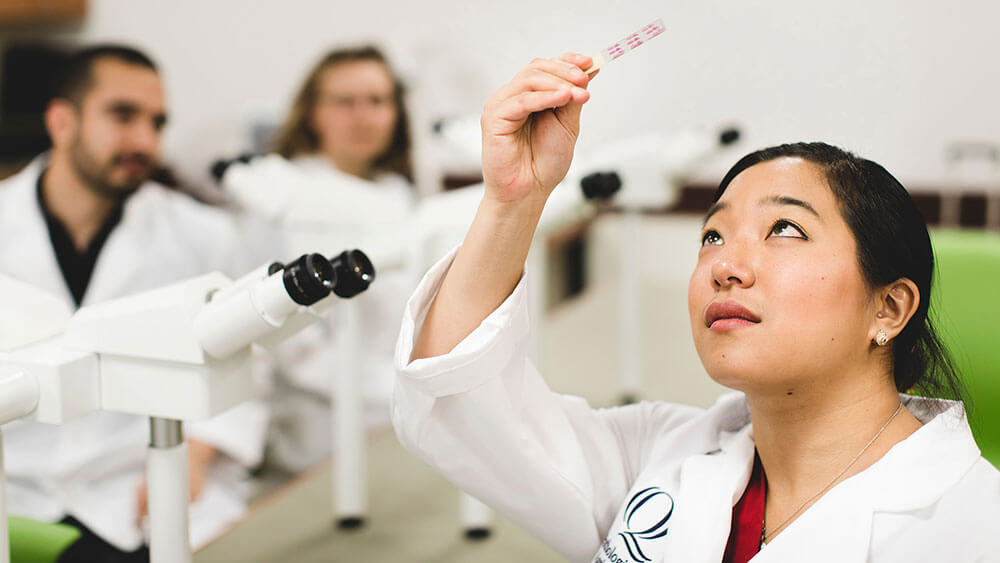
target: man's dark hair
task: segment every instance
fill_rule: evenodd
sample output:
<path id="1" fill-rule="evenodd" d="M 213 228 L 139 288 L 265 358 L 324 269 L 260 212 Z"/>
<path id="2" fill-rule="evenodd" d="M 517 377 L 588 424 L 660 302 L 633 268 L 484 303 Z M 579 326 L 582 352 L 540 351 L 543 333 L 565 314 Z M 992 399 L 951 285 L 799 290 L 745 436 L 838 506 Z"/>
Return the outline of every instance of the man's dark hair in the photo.
<path id="1" fill-rule="evenodd" d="M 122 45 L 114 44 L 100 44 L 81 49 L 70 55 L 63 65 L 58 77 L 55 82 L 54 97 L 67 100 L 79 106 L 86 94 L 93 86 L 93 67 L 97 60 L 109 59 L 146 68 L 155 72 L 158 70 L 151 58 L 136 49 Z"/>

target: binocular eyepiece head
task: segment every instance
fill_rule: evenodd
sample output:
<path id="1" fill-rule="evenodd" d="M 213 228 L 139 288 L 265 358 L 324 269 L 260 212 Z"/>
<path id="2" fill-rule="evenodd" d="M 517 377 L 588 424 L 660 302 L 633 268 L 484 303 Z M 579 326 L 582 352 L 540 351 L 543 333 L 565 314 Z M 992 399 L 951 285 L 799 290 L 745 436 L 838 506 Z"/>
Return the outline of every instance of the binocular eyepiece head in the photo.
<path id="1" fill-rule="evenodd" d="M 283 268 L 283 284 L 290 298 L 300 305 L 309 306 L 328 296 L 332 292 L 343 298 L 350 298 L 366 290 L 374 279 L 375 275 L 374 267 L 366 255 L 359 250 L 346 250 L 330 260 L 318 253 L 304 254 Z"/>
<path id="2" fill-rule="evenodd" d="M 609 172 L 595 172 L 581 178 L 581 188 L 586 199 L 591 200 L 605 200 L 609 199 L 622 188 L 622 182 L 620 176 L 614 170 Z"/>

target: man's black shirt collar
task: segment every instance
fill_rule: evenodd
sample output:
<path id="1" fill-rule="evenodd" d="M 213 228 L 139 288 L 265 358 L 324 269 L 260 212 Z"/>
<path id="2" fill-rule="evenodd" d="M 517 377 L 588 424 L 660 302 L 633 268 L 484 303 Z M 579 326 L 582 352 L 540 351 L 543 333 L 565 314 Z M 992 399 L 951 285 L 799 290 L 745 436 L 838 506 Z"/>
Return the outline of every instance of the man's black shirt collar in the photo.
<path id="1" fill-rule="evenodd" d="M 43 180 L 47 170 L 43 170 L 36 183 L 36 197 L 47 226 L 51 244 L 64 279 L 77 307 L 81 304 L 92 276 L 94 268 L 102 248 L 113 230 L 121 220 L 123 213 L 123 205 L 117 205 L 82 253 L 77 250 L 65 226 L 51 211 L 46 205 L 43 195 Z"/>

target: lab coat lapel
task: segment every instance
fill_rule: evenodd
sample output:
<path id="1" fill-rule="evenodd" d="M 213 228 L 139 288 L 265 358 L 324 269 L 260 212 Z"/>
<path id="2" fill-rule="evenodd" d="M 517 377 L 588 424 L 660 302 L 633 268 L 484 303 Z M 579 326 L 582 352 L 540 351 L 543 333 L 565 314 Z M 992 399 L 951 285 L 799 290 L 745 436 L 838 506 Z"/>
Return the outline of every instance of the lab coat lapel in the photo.
<path id="1" fill-rule="evenodd" d="M 814 562 L 846 563 L 867 561 L 872 525 L 873 511 L 868 487 L 861 483 L 848 480 L 835 487 L 812 506 L 762 549 L 757 556 L 751 559 L 751 563 L 772 563 L 808 560 Z"/>
<path id="2" fill-rule="evenodd" d="M 897 444 L 877 463 L 860 475 L 868 485 L 873 507 L 879 512 L 902 512 L 921 509 L 934 503 L 959 481 L 980 458 L 981 454 L 971 432 L 961 403 L 901 395 L 901 401 L 925 424 L 905 440 Z M 935 416 L 933 408 L 945 409 Z M 912 471 L 917 466 L 921 471 Z"/>
<path id="3" fill-rule="evenodd" d="M 82 305 L 91 305 L 158 286 L 150 281 L 151 275 L 154 279 L 164 277 L 163 273 L 149 271 L 148 265 L 156 263 L 155 259 L 151 260 L 147 254 L 162 251 L 162 246 L 156 243 L 152 221 L 157 218 L 148 216 L 147 209 L 145 188 L 141 188 L 126 203 L 120 223 L 112 230 L 99 255 L 84 297 Z"/>
<path id="4" fill-rule="evenodd" d="M 752 438 L 752 427 L 748 425 L 736 432 L 724 433 L 720 437 L 718 451 L 685 459 L 681 469 L 681 483 L 678 495 L 678 516 L 682 515 L 672 527 L 669 533 L 673 541 L 669 541 L 663 561 L 674 562 L 716 562 L 722 559 L 730 531 L 733 507 L 746 488 L 752 468 L 755 448 Z"/>
<path id="5" fill-rule="evenodd" d="M 4 234 L 0 246 L 3 256 L 0 256 L 0 271 L 64 299 L 71 308 L 75 307 L 73 300 L 58 264 L 35 191 L 38 177 L 44 166 L 44 160 L 41 156 L 16 175 L 4 182 L 0 199 L 0 233 Z"/>
<path id="6" fill-rule="evenodd" d="M 897 444 L 871 467 L 835 486 L 767 545 L 751 562 L 763 563 L 799 560 L 807 553 L 810 561 L 833 562 L 868 561 L 874 519 L 877 513 L 913 511 L 931 505 L 955 485 L 979 458 L 980 453 L 965 422 L 961 404 L 955 403 L 947 410 L 935 416 L 926 412 L 928 406 L 939 402 L 935 400 L 904 396 L 900 399 L 925 424 L 908 438 Z"/>

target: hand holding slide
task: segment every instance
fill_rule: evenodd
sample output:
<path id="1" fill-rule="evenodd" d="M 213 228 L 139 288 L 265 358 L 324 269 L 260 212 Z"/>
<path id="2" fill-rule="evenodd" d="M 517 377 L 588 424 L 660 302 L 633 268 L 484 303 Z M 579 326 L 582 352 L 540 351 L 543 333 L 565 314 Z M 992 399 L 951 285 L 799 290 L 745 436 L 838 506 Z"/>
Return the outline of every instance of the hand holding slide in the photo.
<path id="1" fill-rule="evenodd" d="M 411 361 L 447 353 L 466 337 L 511 294 L 521 277 L 532 239 L 547 198 L 568 171 L 579 132 L 581 107 L 591 97 L 586 88 L 599 67 L 663 32 L 662 21 L 658 20 L 592 58 L 572 53 L 551 59 L 535 59 L 492 95 L 485 104 L 482 119 L 482 157 L 485 194 L 470 229 L 426 315 L 410 357 Z"/>
<path id="2" fill-rule="evenodd" d="M 518 73 L 510 82 L 503 86 L 486 102 L 481 121 L 483 140 L 483 172 L 488 197 L 503 203 L 514 203 L 528 198 L 537 203 L 543 203 L 551 191 L 562 179 L 568 170 L 579 131 L 580 109 L 590 96 L 586 89 L 590 79 L 582 69 L 591 66 L 591 58 L 576 54 L 566 54 L 554 59 L 536 59 Z"/>

